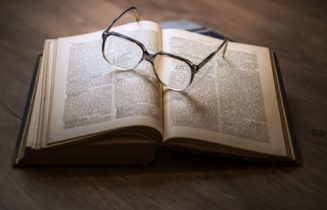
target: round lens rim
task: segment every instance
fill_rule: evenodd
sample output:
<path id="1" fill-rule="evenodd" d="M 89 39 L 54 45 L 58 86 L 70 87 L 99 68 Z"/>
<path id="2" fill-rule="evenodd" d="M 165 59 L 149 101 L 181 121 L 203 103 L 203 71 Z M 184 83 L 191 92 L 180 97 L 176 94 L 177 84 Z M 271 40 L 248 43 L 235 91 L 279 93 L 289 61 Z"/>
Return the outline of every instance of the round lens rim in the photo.
<path id="1" fill-rule="evenodd" d="M 107 62 L 114 66 L 120 70 L 131 70 L 136 68 L 144 59 L 144 51 L 142 45 L 141 47 L 137 41 L 125 36 L 121 34 L 115 33 L 111 33 L 109 32 L 105 38 L 103 42 L 104 42 L 103 47 L 103 56 Z M 131 68 L 124 68 L 117 65 L 110 61 L 107 56 L 105 52 L 106 45 L 109 36 L 114 36 L 119 38 L 124 39 L 136 45 L 140 48 L 142 52 L 142 56 L 141 57 L 135 66 Z"/>
<path id="2" fill-rule="evenodd" d="M 193 80 L 194 75 L 192 69 L 193 71 L 192 67 L 186 60 L 178 58 L 177 56 L 168 53 L 162 52 L 158 52 L 152 56 L 151 63 L 155 74 L 158 80 L 166 87 L 172 90 L 177 91 L 183 91 L 189 87 Z M 183 62 L 189 66 L 189 68 L 191 76 L 187 85 L 183 88 L 175 88 L 168 85 L 164 82 L 161 79 L 157 73 L 154 62 L 155 60 L 158 56 L 166 56 L 180 61 Z"/>

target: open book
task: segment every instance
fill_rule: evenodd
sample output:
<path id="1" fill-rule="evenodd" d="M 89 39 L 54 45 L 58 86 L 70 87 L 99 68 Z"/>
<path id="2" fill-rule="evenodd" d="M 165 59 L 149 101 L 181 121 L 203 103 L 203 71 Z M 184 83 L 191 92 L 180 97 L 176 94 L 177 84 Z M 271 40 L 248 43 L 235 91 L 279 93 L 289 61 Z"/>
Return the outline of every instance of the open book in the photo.
<path id="1" fill-rule="evenodd" d="M 155 76 L 151 65 L 145 60 L 134 70 L 120 71 L 105 61 L 101 53 L 102 31 L 82 35 L 46 40 L 35 78 L 35 84 L 31 92 L 31 98 L 25 118 L 18 144 L 17 153 L 14 159 L 14 164 L 132 164 L 149 163 L 155 156 L 158 146 L 163 145 L 176 150 L 190 152 L 201 152 L 209 154 L 228 155 L 253 159 L 296 162 L 298 158 L 294 143 L 294 137 L 289 126 L 280 79 L 273 54 L 268 48 L 237 43 L 229 43 L 224 59 L 218 54 L 197 73 L 191 85 L 184 91 L 180 92 L 169 90 L 162 86 Z M 143 43 L 150 52 L 166 51 L 186 58 L 197 64 L 216 48 L 223 40 L 177 29 L 160 29 L 159 24 L 149 21 L 141 21 L 116 27 L 111 30 L 125 34 Z M 162 72 L 169 67 L 169 63 L 161 63 Z"/>

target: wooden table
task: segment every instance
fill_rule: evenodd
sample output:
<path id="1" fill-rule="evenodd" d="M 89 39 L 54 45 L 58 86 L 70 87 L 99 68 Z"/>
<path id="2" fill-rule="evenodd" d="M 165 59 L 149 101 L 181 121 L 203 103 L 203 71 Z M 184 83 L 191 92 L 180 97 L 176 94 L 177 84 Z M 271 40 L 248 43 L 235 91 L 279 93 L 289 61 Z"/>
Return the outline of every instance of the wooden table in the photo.
<path id="1" fill-rule="evenodd" d="M 152 165 L 144 167 L 40 168 L 14 169 L 11 165 L 11 159 L 22 117 L 24 105 L 36 56 L 42 50 L 44 39 L 96 31 L 106 27 L 109 22 L 124 9 L 132 5 L 128 0 L 100 1 L 82 0 L 78 1 L 56 0 L 37 0 L 33 1 L 1 1 L 0 5 L 0 131 L 1 135 L 0 148 L 0 209 L 327 209 L 327 203 L 327 26 L 327 7 L 325 2 L 313 1 L 244 1 L 240 0 L 226 1 L 205 0 L 191 1 L 133 1 L 143 18 L 158 21 L 184 18 L 197 22 L 241 42 L 266 46 L 275 50 L 278 54 L 295 129 L 304 161 L 302 166 L 298 167 L 250 163 L 242 161 L 178 154 L 163 150 Z"/>

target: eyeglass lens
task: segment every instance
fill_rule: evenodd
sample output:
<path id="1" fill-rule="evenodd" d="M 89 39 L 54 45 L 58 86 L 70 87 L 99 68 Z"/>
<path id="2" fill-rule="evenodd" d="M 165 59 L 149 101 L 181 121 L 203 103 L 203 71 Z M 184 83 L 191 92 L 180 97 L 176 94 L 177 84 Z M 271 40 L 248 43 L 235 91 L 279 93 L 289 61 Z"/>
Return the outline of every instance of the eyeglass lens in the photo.
<path id="1" fill-rule="evenodd" d="M 187 88 L 191 81 L 192 73 L 190 66 L 185 62 L 181 60 L 175 58 L 168 55 L 156 55 L 153 60 L 153 67 L 156 74 L 161 83 L 166 86 L 172 89 L 177 90 L 183 90 Z M 104 50 L 104 54 L 109 63 L 121 69 L 126 70 L 130 70 L 136 68 L 143 58 L 143 49 L 137 44 L 129 40 L 122 37 L 112 35 L 107 37 L 105 44 Z"/>

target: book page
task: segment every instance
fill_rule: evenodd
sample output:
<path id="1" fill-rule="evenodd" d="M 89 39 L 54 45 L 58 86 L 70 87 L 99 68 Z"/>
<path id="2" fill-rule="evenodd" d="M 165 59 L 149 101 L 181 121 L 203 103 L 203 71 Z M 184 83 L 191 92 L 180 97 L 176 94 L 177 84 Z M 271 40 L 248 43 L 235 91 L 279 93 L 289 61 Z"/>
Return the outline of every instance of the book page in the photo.
<path id="1" fill-rule="evenodd" d="M 224 60 L 219 53 L 196 74 L 191 85 L 184 92 L 171 91 L 164 88 L 164 118 L 165 140 L 173 138 L 182 138 L 199 139 L 210 142 L 262 153 L 285 156 L 286 152 L 274 81 L 269 52 L 266 48 L 235 43 L 229 43 Z M 195 64 L 199 63 L 219 46 L 222 41 L 217 39 L 185 31 L 170 29 L 162 31 L 163 41 L 163 50 L 188 59 Z M 163 68 L 170 68 L 168 62 Z"/>
<path id="2" fill-rule="evenodd" d="M 102 31 L 93 33 L 58 39 L 54 83 L 53 97 L 49 130 L 48 143 L 54 143 L 62 140 L 104 131 L 113 130 L 129 126 L 148 126 L 157 129 L 161 132 L 162 126 L 162 115 L 161 88 L 154 74 L 150 63 L 143 61 L 133 70 L 120 70 L 107 62 L 103 57 L 101 48 L 102 46 Z M 112 30 L 131 37 L 143 43 L 150 52 L 158 51 L 161 43 L 160 30 L 159 26 L 155 23 L 148 21 L 142 21 L 137 23 L 132 23 L 113 28 Z"/>
<path id="3" fill-rule="evenodd" d="M 47 39 L 45 42 L 43 51 L 39 63 L 38 67 L 34 93 L 31 100 L 32 100 L 30 105 L 31 109 L 29 114 L 30 116 L 27 120 L 26 126 L 27 128 L 26 142 L 26 146 L 36 149 L 38 149 L 45 145 L 43 141 L 45 135 L 48 128 L 46 123 L 49 118 L 49 110 L 51 98 L 51 92 L 53 72 L 53 63 L 55 48 L 55 40 Z"/>

